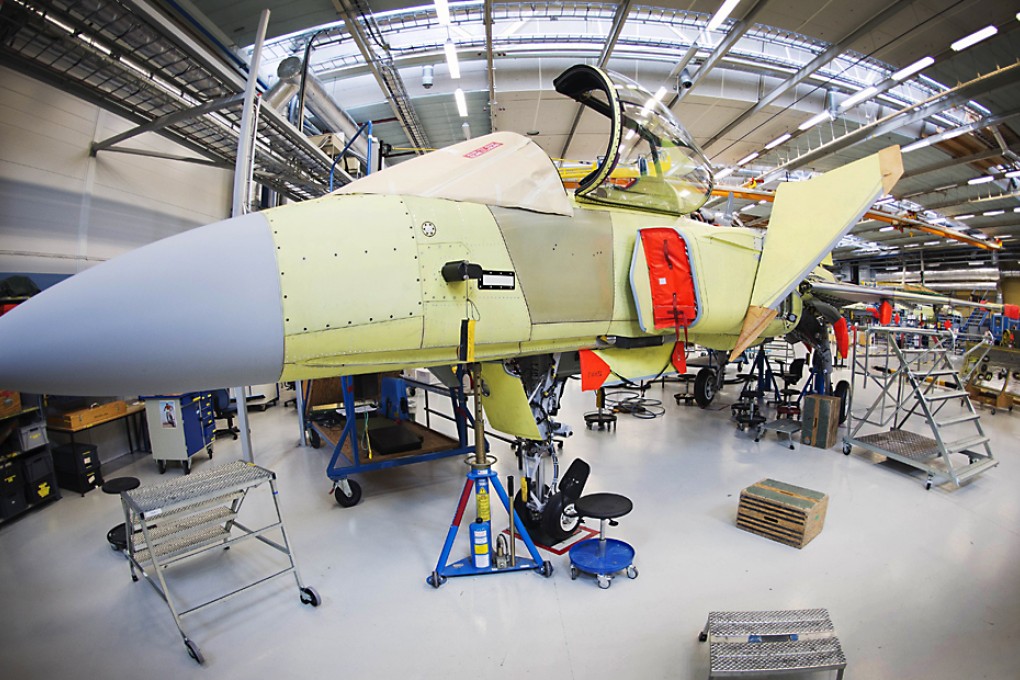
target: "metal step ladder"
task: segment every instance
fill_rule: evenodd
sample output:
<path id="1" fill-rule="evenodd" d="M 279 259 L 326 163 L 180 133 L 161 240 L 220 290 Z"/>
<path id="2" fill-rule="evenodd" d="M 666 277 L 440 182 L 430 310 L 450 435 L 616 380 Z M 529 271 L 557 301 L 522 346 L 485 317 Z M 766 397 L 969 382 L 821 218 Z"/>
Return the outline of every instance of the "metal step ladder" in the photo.
<path id="1" fill-rule="evenodd" d="M 848 409 L 847 436 L 844 442 L 844 453 L 849 454 L 854 445 L 927 472 L 926 488 L 930 489 L 935 479 L 950 481 L 957 486 L 998 464 L 977 412 L 951 359 L 951 333 L 939 330 L 875 326 L 865 330 L 869 335 L 863 359 L 859 357 L 855 346 L 853 362 L 853 388 L 860 378 L 862 388 L 871 378 L 880 388 L 880 394 L 859 419 L 854 416 L 852 402 Z M 923 435 L 903 428 L 909 423 L 919 428 L 922 421 L 928 426 Z M 861 430 L 869 425 L 885 430 L 862 435 Z"/>

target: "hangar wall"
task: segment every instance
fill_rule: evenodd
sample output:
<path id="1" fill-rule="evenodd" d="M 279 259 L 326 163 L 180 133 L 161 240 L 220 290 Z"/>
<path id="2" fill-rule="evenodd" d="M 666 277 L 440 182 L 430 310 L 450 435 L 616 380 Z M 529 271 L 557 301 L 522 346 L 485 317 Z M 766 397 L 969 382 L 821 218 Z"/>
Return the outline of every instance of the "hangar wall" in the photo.
<path id="1" fill-rule="evenodd" d="M 101 153 L 95 157 L 88 156 L 91 144 L 133 127 L 131 123 L 96 106 L 8 68 L 0 67 L 0 160 L 0 274 L 20 273 L 41 275 L 42 286 L 144 244 L 229 216 L 232 172 L 188 163 L 115 153 Z M 129 140 L 125 146 L 189 156 L 192 152 L 152 133 Z"/>

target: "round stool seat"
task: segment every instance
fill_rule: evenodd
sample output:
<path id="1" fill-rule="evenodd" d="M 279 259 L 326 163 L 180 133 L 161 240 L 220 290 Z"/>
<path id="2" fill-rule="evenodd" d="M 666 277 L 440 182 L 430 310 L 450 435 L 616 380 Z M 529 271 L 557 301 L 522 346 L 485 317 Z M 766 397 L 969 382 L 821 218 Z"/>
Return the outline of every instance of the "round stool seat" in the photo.
<path id="1" fill-rule="evenodd" d="M 133 490 L 141 485 L 140 480 L 134 477 L 120 477 L 108 480 L 102 486 L 102 492 L 113 495 L 118 495 L 123 492 Z"/>
<path id="2" fill-rule="evenodd" d="M 632 501 L 628 498 L 621 495 L 610 493 L 595 493 L 578 498 L 573 505 L 578 516 L 599 519 L 613 519 L 628 514 L 633 508 Z"/>
<path id="3" fill-rule="evenodd" d="M 121 523 L 109 530 L 107 535 L 107 539 L 113 549 L 122 551 L 127 549 L 127 540 L 126 523 Z"/>

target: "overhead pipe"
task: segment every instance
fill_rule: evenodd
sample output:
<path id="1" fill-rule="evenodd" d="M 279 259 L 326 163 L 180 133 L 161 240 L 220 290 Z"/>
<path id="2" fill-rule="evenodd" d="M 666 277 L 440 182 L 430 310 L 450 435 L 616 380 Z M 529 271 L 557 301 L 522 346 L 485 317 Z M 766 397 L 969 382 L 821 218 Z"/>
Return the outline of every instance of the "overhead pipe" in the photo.
<path id="1" fill-rule="evenodd" d="M 334 132 L 343 134 L 346 140 L 355 140 L 359 127 L 349 115 L 338 106 L 326 90 L 324 85 L 314 74 L 308 73 L 305 82 L 305 104 L 309 110 Z M 301 58 L 292 56 L 283 60 L 278 66 L 277 73 L 279 80 L 266 94 L 264 98 L 265 104 L 281 112 L 300 90 L 303 67 Z M 360 136 L 351 147 L 352 152 L 362 160 L 367 162 L 369 157 L 368 139 Z"/>

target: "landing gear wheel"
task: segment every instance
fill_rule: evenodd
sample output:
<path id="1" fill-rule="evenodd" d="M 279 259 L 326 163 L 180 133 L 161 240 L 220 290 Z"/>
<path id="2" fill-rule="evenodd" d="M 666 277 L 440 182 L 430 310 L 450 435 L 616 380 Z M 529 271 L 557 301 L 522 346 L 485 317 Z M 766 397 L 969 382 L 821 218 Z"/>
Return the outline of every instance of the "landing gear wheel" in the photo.
<path id="1" fill-rule="evenodd" d="M 317 449 L 321 447 L 321 438 L 318 432 L 313 428 L 309 428 L 308 433 L 308 441 L 310 445 L 313 449 Z"/>
<path id="2" fill-rule="evenodd" d="M 579 575 L 579 570 L 574 565 L 570 565 L 569 571 L 571 580 L 576 580 Z"/>
<path id="3" fill-rule="evenodd" d="M 611 580 L 609 576 L 603 575 L 597 575 L 597 582 L 599 589 L 608 589 L 611 585 Z"/>
<path id="4" fill-rule="evenodd" d="M 554 569 L 552 564 L 549 560 L 545 560 L 539 570 L 539 572 L 543 577 L 548 578 L 552 576 Z"/>
<path id="5" fill-rule="evenodd" d="M 426 578 L 426 582 L 431 586 L 436 589 L 437 589 L 446 582 L 446 577 L 439 575 L 437 571 L 433 571 L 431 575 Z"/>
<path id="6" fill-rule="evenodd" d="M 167 464 L 165 460 L 157 460 L 157 464 L 158 470 L 160 474 L 164 474 L 167 469 Z"/>
<path id="7" fill-rule="evenodd" d="M 531 509 L 523 499 L 521 492 L 519 491 L 515 494 L 514 501 L 514 510 L 524 526 L 525 530 L 531 535 L 541 530 L 542 516 Z M 549 490 L 546 486 L 545 493 Z"/>
<path id="8" fill-rule="evenodd" d="M 353 507 L 361 500 L 362 494 L 362 489 L 359 483 L 351 479 L 346 480 L 350 490 L 350 495 L 345 492 L 342 485 L 338 483 L 335 488 L 333 494 L 336 501 L 341 507 Z"/>
<path id="9" fill-rule="evenodd" d="M 204 664 L 204 658 L 196 644 L 188 638 L 185 638 L 184 643 L 190 657 L 196 661 L 200 665 Z"/>
<path id="10" fill-rule="evenodd" d="M 572 535 L 576 531 L 581 519 L 575 515 L 569 515 L 564 511 L 571 506 L 564 507 L 562 493 L 556 493 L 549 500 L 543 510 L 540 525 L 542 532 L 555 542 L 559 543 Z"/>
<path id="11" fill-rule="evenodd" d="M 849 381 L 842 380 L 838 382 L 833 391 L 833 396 L 837 397 L 840 401 L 839 422 L 841 425 L 846 421 L 847 415 L 847 406 L 850 387 Z"/>
<path id="12" fill-rule="evenodd" d="M 694 398 L 699 407 L 704 408 L 708 407 L 713 400 L 716 392 L 715 379 L 715 371 L 710 368 L 703 368 L 697 373 L 694 384 Z"/>
<path id="13" fill-rule="evenodd" d="M 315 589 L 309 586 L 300 588 L 300 600 L 302 604 L 310 605 L 313 607 L 318 607 L 321 603 L 321 598 Z"/>
<path id="14" fill-rule="evenodd" d="M 632 579 L 636 579 L 638 575 L 638 571 L 636 567 L 632 566 L 627 567 L 626 572 L 628 578 Z"/>

